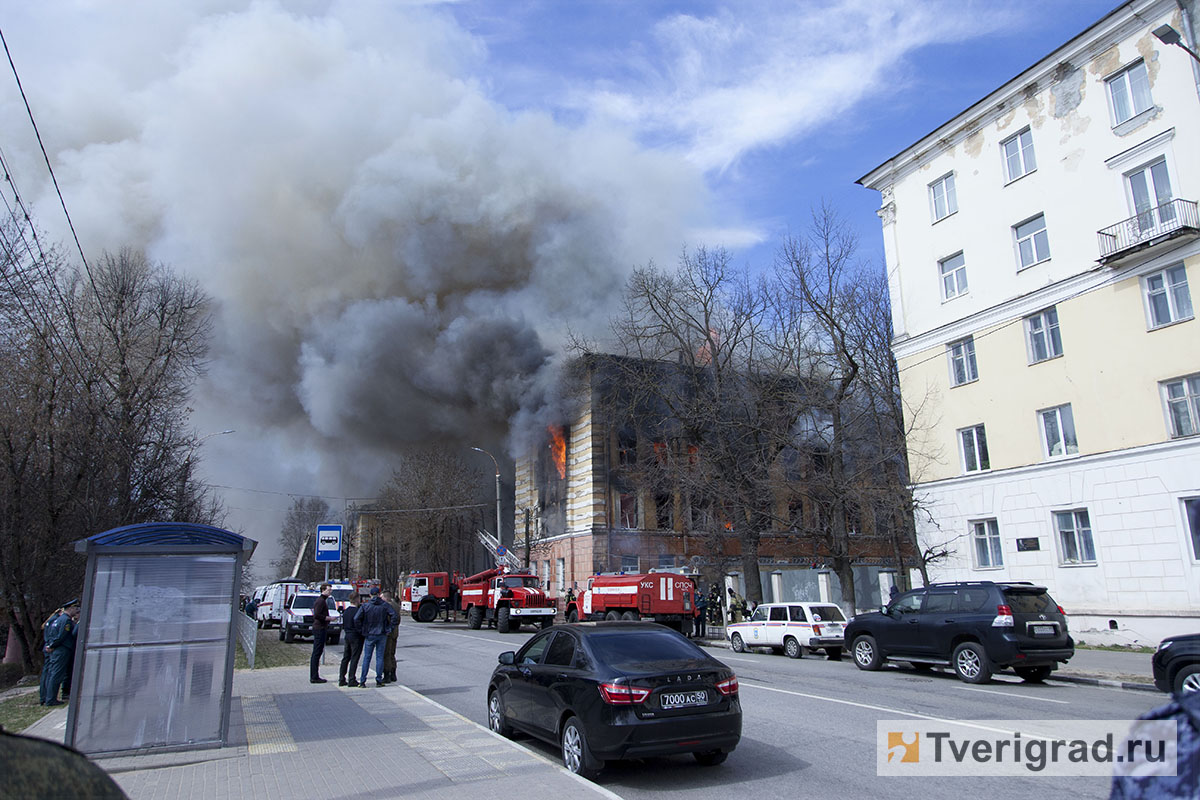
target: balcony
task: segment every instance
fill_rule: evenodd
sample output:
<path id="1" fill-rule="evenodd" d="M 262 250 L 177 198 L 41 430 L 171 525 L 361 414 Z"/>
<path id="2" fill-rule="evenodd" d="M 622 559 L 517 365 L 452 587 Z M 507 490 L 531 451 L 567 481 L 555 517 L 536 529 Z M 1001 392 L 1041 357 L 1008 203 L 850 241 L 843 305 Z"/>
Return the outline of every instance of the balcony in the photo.
<path id="1" fill-rule="evenodd" d="M 1112 265 L 1135 253 L 1147 250 L 1167 241 L 1182 237 L 1192 238 L 1200 235 L 1200 218 L 1195 201 L 1175 199 L 1101 230 L 1098 234 L 1101 257 L 1098 262 L 1103 265 Z"/>

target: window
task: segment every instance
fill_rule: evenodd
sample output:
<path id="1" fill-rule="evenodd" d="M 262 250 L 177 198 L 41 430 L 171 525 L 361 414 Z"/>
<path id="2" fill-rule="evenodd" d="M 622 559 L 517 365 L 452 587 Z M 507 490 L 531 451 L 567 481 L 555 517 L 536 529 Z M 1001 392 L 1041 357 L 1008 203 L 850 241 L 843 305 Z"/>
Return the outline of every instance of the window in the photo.
<path id="1" fill-rule="evenodd" d="M 987 519 L 978 521 L 972 523 L 976 567 L 982 569 L 1003 567 L 1002 551 L 997 519 Z"/>
<path id="2" fill-rule="evenodd" d="M 637 495 L 628 493 L 620 493 L 618 499 L 618 503 L 617 526 L 625 529 L 636 529 L 638 526 L 638 510 Z"/>
<path id="3" fill-rule="evenodd" d="M 945 614 L 953 611 L 956 603 L 956 592 L 952 591 L 935 591 L 930 592 L 927 596 L 922 611 L 925 614 Z"/>
<path id="4" fill-rule="evenodd" d="M 639 560 L 637 555 L 621 555 L 621 571 L 628 573 L 637 573 L 639 570 Z"/>
<path id="5" fill-rule="evenodd" d="M 1061 564 L 1095 564 L 1096 558 L 1088 513 L 1086 509 L 1054 513 L 1054 517 L 1060 548 Z"/>
<path id="6" fill-rule="evenodd" d="M 1023 269 L 1049 259 L 1050 255 L 1044 215 L 1039 215 L 1032 219 L 1014 226 L 1013 230 L 1016 242 L 1020 266 Z"/>
<path id="7" fill-rule="evenodd" d="M 779 621 L 786 622 L 788 619 L 787 607 L 783 606 L 774 606 L 770 608 L 769 621 Z"/>
<path id="8" fill-rule="evenodd" d="M 1037 169 L 1030 128 L 1027 128 L 1019 133 L 1003 141 L 1001 145 L 1004 157 L 1006 178 L 1006 182 L 1011 182 Z"/>
<path id="9" fill-rule="evenodd" d="M 1193 317 L 1193 310 L 1184 266 L 1181 264 L 1146 276 L 1144 280 L 1144 288 L 1149 316 L 1150 328 L 1156 328 Z"/>
<path id="10" fill-rule="evenodd" d="M 1200 373 L 1171 381 L 1164 381 L 1161 385 L 1165 400 L 1170 433 L 1173 438 L 1200 434 Z"/>
<path id="11" fill-rule="evenodd" d="M 911 613 L 915 613 L 920 611 L 923 605 L 925 597 L 925 590 L 918 590 L 913 592 L 902 595 L 892 604 L 888 607 L 894 612 Z"/>
<path id="12" fill-rule="evenodd" d="M 951 173 L 930 184 L 930 190 L 934 222 L 938 221 L 958 211 L 956 196 L 954 174 Z"/>
<path id="13" fill-rule="evenodd" d="M 1155 235 L 1163 225 L 1173 222 L 1176 218 L 1175 207 L 1171 202 L 1173 198 L 1169 173 L 1165 159 L 1161 158 L 1125 175 L 1131 202 L 1137 225 L 1136 232 L 1139 238 Z"/>
<path id="14" fill-rule="evenodd" d="M 1187 498 L 1183 500 L 1183 507 L 1186 525 L 1189 533 L 1192 551 L 1192 558 L 1200 562 L 1200 497 L 1197 498 Z"/>
<path id="15" fill-rule="evenodd" d="M 795 622 L 806 622 L 807 620 L 803 606 L 789 606 L 790 621 Z"/>
<path id="16" fill-rule="evenodd" d="M 939 267 L 943 291 L 943 297 L 947 300 L 966 294 L 968 286 L 964 255 L 960 253 L 939 261 Z"/>
<path id="17" fill-rule="evenodd" d="M 1107 81 L 1111 106 L 1115 126 L 1151 108 L 1153 104 L 1147 72 L 1144 62 L 1139 60 Z"/>
<path id="18" fill-rule="evenodd" d="M 947 346 L 950 362 L 952 387 L 978 380 L 978 375 L 973 337 L 968 338 L 951 343 Z"/>
<path id="19" fill-rule="evenodd" d="M 522 649 L 516 656 L 515 661 L 518 664 L 527 664 L 532 665 L 540 663 L 544 652 L 552 637 L 550 634 L 533 640 Z"/>
<path id="20" fill-rule="evenodd" d="M 565 558 L 558 558 L 556 561 L 556 566 L 557 588 L 560 593 L 565 590 Z"/>
<path id="21" fill-rule="evenodd" d="M 1063 353 L 1056 307 L 1052 307 L 1026 318 L 1025 323 L 1029 362 L 1036 363 L 1061 356 Z"/>
<path id="22" fill-rule="evenodd" d="M 1044 410 L 1038 412 L 1040 419 L 1046 456 L 1052 458 L 1079 453 L 1071 406 L 1067 404 L 1062 406 Z"/>
<path id="23" fill-rule="evenodd" d="M 576 647 L 574 636 L 561 631 L 554 635 L 553 640 L 545 655 L 543 662 L 546 665 L 569 667 L 573 666 Z"/>
<path id="24" fill-rule="evenodd" d="M 962 451 L 964 470 L 968 472 L 986 470 L 990 468 L 984 425 L 979 425 L 973 427 L 960 430 L 959 435 Z"/>

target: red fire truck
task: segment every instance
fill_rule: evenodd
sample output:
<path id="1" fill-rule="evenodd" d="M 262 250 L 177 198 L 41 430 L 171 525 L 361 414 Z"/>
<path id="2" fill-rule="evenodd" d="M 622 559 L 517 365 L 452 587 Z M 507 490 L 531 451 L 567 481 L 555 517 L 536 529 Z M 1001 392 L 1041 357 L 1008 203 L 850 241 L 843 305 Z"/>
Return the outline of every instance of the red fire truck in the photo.
<path id="1" fill-rule="evenodd" d="M 586 590 L 566 605 L 564 611 L 567 622 L 590 620 L 649 619 L 685 633 L 689 632 L 695 615 L 694 597 L 697 590 L 694 577 L 681 573 L 652 571 L 645 574 L 605 573 L 589 577 Z"/>
<path id="2" fill-rule="evenodd" d="M 538 578 L 527 571 L 511 571 L 505 567 L 500 566 L 463 579 L 457 585 L 461 608 L 466 614 L 469 629 L 480 629 L 485 621 L 490 626 L 494 624 L 498 632 L 505 633 L 518 630 L 522 624 L 539 624 L 543 629 L 553 624 L 557 611 L 557 600 L 547 595 L 540 587 Z"/>
<path id="3" fill-rule="evenodd" d="M 458 587 L 463 577 L 458 573 L 436 572 L 432 573 L 413 573 L 406 580 L 401 600 L 401 611 L 412 616 L 416 621 L 426 623 L 434 621 L 441 613 L 458 608 Z"/>

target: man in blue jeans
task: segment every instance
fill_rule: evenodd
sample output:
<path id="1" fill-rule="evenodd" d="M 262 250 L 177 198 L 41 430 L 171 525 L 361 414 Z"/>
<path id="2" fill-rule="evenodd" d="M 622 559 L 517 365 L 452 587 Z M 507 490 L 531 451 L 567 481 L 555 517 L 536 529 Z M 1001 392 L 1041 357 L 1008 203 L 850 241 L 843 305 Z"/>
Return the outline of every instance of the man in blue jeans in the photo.
<path id="1" fill-rule="evenodd" d="M 359 686 L 365 687 L 371 661 L 372 653 L 375 657 L 376 687 L 384 686 L 384 646 L 388 634 L 399 622 L 398 616 L 391 606 L 381 599 L 379 587 L 373 587 L 370 592 L 371 600 L 360 607 L 356 620 L 364 641 L 361 671 Z"/>

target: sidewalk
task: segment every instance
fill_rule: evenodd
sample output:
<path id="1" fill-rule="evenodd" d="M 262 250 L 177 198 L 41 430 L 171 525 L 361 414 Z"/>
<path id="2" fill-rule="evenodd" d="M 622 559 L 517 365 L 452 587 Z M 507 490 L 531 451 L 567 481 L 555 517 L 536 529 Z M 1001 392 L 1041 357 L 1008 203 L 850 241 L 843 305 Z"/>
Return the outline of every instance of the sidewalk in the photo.
<path id="1" fill-rule="evenodd" d="M 1072 659 L 1053 673 L 1050 680 L 1138 691 L 1159 692 L 1153 683 L 1150 654 L 1077 648 Z M 709 625 L 709 636 L 698 642 L 702 645 L 728 649 L 730 644 L 723 634 L 723 627 Z M 843 658 L 849 658 L 848 652 Z M 714 628 L 717 632 L 714 638 Z"/>
<path id="2" fill-rule="evenodd" d="M 611 792 L 573 775 L 558 765 L 399 684 L 381 688 L 338 688 L 335 681 L 317 687 L 308 683 L 308 667 L 235 671 L 229 746 L 217 749 L 95 759 L 134 800 L 195 797 L 254 798 L 279 797 L 320 800 L 374 798 L 460 798 L 468 791 L 538 800 L 561 800 L 565 797 L 616 797 Z M 66 712 L 64 707 L 48 714 L 23 733 L 61 742 L 65 736 Z"/>

